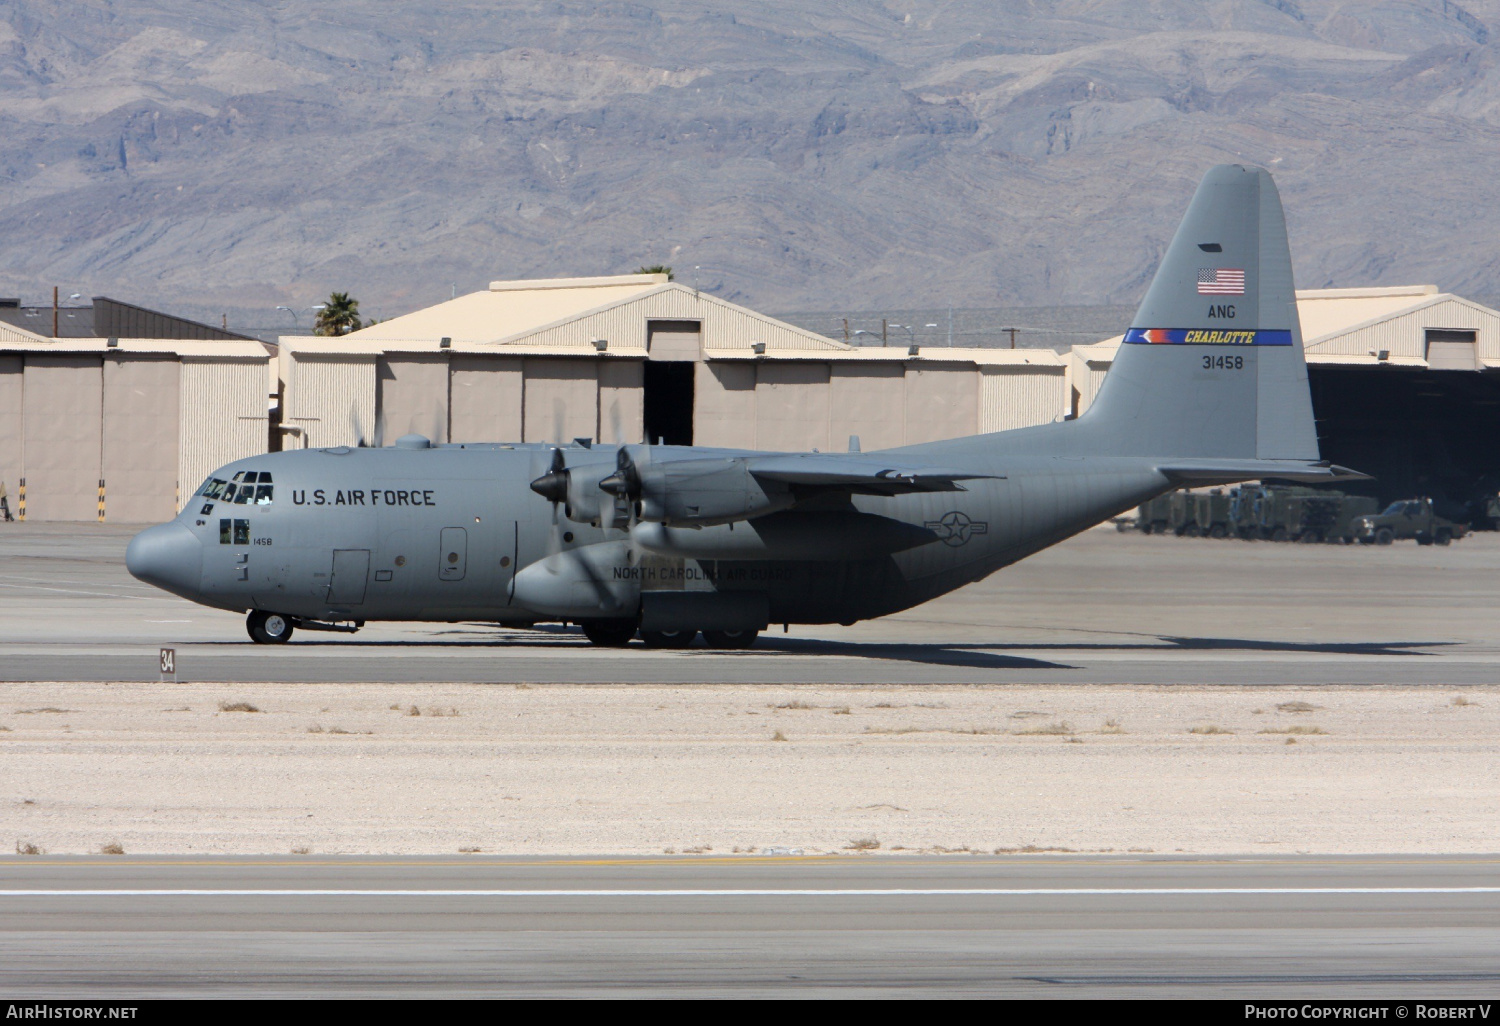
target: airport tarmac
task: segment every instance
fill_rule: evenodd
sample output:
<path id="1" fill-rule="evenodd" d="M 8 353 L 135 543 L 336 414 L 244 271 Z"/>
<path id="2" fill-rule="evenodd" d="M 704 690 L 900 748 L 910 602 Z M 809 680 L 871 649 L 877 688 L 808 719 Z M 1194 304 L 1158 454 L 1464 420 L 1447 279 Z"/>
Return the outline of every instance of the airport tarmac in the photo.
<path id="1" fill-rule="evenodd" d="M 483 624 L 370 624 L 356 636 L 301 633 L 288 646 L 251 646 L 236 614 L 206 609 L 137 582 L 123 568 L 123 549 L 136 528 L 118 525 L 6 524 L 0 532 L 0 679 L 12 681 L 158 681 L 158 648 L 175 647 L 179 678 L 196 681 L 337 682 L 523 682 L 1092 683 L 1302 685 L 1336 683 L 1378 683 L 1452 686 L 1500 681 L 1500 634 L 1493 625 L 1500 592 L 1500 535 L 1480 534 L 1444 548 L 1402 543 L 1388 547 L 1302 545 L 1162 538 L 1095 529 L 949 596 L 898 615 L 850 626 L 773 628 L 747 652 L 599 650 L 574 630 L 510 631 Z"/>
<path id="2" fill-rule="evenodd" d="M 1500 983 L 1500 861 L 1493 857 L 1153 859 L 1055 857 L 838 858 L 514 859 L 472 858 L 6 859 L 0 862 L 0 995 L 12 999 L 343 996 L 376 997 L 480 996 L 1195 997 L 1269 1000 L 1493 997 Z"/>

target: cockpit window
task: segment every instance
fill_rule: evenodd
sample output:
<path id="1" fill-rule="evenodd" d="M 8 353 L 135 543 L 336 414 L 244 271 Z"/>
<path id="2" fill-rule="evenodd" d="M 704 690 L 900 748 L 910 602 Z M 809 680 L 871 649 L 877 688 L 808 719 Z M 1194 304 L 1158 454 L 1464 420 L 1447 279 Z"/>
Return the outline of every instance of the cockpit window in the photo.
<path id="1" fill-rule="evenodd" d="M 227 482 L 222 479 L 211 478 L 198 490 L 207 499 L 236 504 L 270 505 L 275 497 L 271 472 L 241 471 L 234 474 L 232 480 Z"/>

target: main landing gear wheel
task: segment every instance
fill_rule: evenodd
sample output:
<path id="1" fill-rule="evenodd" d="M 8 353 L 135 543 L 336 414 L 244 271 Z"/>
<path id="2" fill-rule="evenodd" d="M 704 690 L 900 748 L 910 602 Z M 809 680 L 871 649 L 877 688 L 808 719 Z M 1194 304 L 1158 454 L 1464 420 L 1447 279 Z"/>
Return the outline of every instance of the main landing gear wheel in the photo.
<path id="1" fill-rule="evenodd" d="M 683 629 L 681 630 L 651 631 L 641 631 L 641 639 L 647 647 L 656 648 L 683 649 L 690 647 L 699 632 L 692 630 Z"/>
<path id="2" fill-rule="evenodd" d="M 597 620 L 582 623 L 581 627 L 588 640 L 595 645 L 603 647 L 623 647 L 631 641 L 637 631 L 634 622 L 627 620 Z"/>
<path id="3" fill-rule="evenodd" d="M 262 644 L 284 644 L 293 634 L 294 626 L 292 619 L 283 615 L 252 609 L 247 618 L 247 629 L 252 641 Z"/>
<path id="4" fill-rule="evenodd" d="M 751 647 L 758 636 L 759 631 L 746 629 L 731 631 L 703 631 L 705 641 L 710 648 L 723 649 L 745 649 Z"/>

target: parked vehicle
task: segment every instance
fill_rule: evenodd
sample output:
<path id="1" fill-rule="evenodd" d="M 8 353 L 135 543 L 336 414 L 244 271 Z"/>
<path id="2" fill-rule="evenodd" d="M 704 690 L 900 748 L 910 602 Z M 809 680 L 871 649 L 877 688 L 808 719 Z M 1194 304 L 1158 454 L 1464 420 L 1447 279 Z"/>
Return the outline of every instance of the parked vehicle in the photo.
<path id="1" fill-rule="evenodd" d="M 1398 500 L 1391 504 L 1381 513 L 1358 517 L 1354 522 L 1355 535 L 1362 544 L 1387 545 L 1398 539 L 1414 539 L 1421 545 L 1448 545 L 1453 539 L 1462 537 L 1468 532 L 1465 526 L 1439 516 L 1434 512 L 1431 498 Z"/>
<path id="2" fill-rule="evenodd" d="M 1213 489 L 1208 493 L 1195 495 L 1195 525 L 1199 535 L 1219 539 L 1227 537 L 1231 530 L 1231 513 L 1232 497 L 1221 489 Z"/>

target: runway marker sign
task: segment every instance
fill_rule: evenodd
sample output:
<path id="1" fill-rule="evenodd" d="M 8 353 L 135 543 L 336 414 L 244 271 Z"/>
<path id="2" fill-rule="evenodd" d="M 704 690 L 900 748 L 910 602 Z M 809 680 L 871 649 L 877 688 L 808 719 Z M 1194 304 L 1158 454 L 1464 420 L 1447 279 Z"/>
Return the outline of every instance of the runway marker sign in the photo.
<path id="1" fill-rule="evenodd" d="M 169 675 L 173 682 L 177 683 L 177 676 L 175 660 L 175 648 L 161 648 L 159 654 L 160 673 L 164 682 Z"/>

